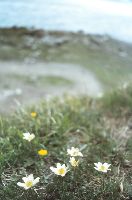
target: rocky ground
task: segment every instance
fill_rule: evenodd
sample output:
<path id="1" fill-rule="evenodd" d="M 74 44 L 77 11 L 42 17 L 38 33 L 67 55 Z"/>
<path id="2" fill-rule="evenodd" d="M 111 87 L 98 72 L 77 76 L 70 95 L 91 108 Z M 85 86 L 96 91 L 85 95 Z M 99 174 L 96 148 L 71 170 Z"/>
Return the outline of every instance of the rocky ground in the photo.
<path id="1" fill-rule="evenodd" d="M 82 33 L 50 32 L 39 30 L 28 30 L 24 28 L 15 28 L 9 29 L 1 29 L 0 32 L 0 103 L 0 113 L 7 113 L 12 111 L 18 107 L 18 106 L 36 102 L 40 99 L 61 95 L 65 93 L 75 95 L 84 94 L 95 97 L 101 96 L 103 93 L 116 87 L 124 87 L 131 82 L 132 74 L 132 45 L 111 39 L 107 36 L 90 35 L 86 35 Z"/>

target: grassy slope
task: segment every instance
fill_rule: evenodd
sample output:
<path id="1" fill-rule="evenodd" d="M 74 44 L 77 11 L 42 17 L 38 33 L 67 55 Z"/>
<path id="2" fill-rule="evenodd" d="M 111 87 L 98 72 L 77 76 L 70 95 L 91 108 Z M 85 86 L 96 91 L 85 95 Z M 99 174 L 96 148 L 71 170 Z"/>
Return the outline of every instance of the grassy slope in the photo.
<path id="1" fill-rule="evenodd" d="M 24 29 L 0 29 L 0 43 L 1 47 L 0 52 L 0 60 L 15 60 L 24 61 L 25 59 L 38 61 L 55 62 L 71 63 L 79 65 L 88 69 L 94 73 L 106 89 L 115 87 L 128 81 L 132 80 L 132 69 L 131 65 L 132 61 L 132 46 L 128 44 L 111 39 L 99 36 L 86 35 L 79 33 L 77 34 L 61 32 L 54 32 L 32 31 L 22 28 Z"/>
<path id="2" fill-rule="evenodd" d="M 107 95 L 101 99 L 97 100 L 93 100 L 86 97 L 78 98 L 67 96 L 63 99 L 54 99 L 49 102 L 43 102 L 38 105 L 26 109 L 22 108 L 16 113 L 7 118 L 1 117 L 0 122 L 0 169 L 1 173 L 0 194 L 0 199 L 3 200 L 55 200 L 97 200 L 116 200 L 131 199 L 132 195 L 131 180 L 132 170 L 131 172 L 132 139 L 126 137 L 131 134 L 131 122 L 130 124 L 132 109 L 132 89 L 128 88 L 127 90 L 118 91 L 114 93 Z M 78 168 L 67 173 L 63 178 L 53 175 L 49 168 L 57 162 L 66 163 L 68 162 L 68 157 L 66 154 L 66 149 L 72 146 L 80 147 L 84 155 L 84 156 Z M 31 173 L 40 177 L 40 183 L 34 188 L 25 192 L 15 184 L 26 174 L 30 174 Z M 111 171 L 106 175 L 96 172 L 93 167 L 93 163 L 99 161 L 111 163 Z M 35 133 L 36 137 L 30 144 L 22 139 L 22 132 L 29 131 Z M 37 155 L 37 151 L 41 148 L 48 148 L 49 154 L 45 158 L 41 158 Z M 30 115 L 31 111 L 37 111 L 37 117 L 32 119 Z M 124 137 L 124 127 L 129 126 L 129 130 Z M 124 189 L 121 193 L 119 185 L 123 182 Z M 102 191 L 103 187 L 102 179 L 103 175 L 105 179 L 104 191 Z"/>

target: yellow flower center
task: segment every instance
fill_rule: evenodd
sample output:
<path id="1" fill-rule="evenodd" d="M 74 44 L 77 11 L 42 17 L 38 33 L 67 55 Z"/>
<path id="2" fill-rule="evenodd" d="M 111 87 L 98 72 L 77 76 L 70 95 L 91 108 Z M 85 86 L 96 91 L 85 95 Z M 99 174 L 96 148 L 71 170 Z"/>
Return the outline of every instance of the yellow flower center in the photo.
<path id="1" fill-rule="evenodd" d="M 64 175 L 65 173 L 65 169 L 64 168 L 60 168 L 58 171 L 59 176 L 60 175 Z"/>
<path id="2" fill-rule="evenodd" d="M 35 112 L 31 112 L 31 117 L 35 118 L 37 115 L 37 113 Z"/>
<path id="3" fill-rule="evenodd" d="M 33 186 L 33 182 L 32 181 L 28 181 L 24 184 L 28 187 L 32 187 Z"/>
<path id="4" fill-rule="evenodd" d="M 106 170 L 105 166 L 102 165 L 100 168 L 101 172 L 102 171 Z"/>
<path id="5" fill-rule="evenodd" d="M 42 149 L 38 151 L 38 154 L 42 156 L 44 156 L 48 154 L 48 151 L 44 149 Z"/>

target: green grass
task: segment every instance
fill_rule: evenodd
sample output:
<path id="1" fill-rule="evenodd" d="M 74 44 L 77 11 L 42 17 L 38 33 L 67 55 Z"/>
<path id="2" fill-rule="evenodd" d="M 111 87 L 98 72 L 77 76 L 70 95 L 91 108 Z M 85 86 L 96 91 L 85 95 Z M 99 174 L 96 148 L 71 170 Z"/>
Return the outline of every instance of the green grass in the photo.
<path id="1" fill-rule="evenodd" d="M 34 77 L 24 75 L 14 74 L 10 74 L 12 75 L 7 75 L 8 77 L 12 79 L 17 80 L 24 82 L 28 84 L 41 86 L 45 84 L 48 85 L 53 85 L 51 84 L 58 85 L 69 85 L 73 83 L 71 80 L 66 79 L 62 77 L 56 76 L 38 76 L 34 78 Z"/>
<path id="2" fill-rule="evenodd" d="M 12 87 L 10 86 L 12 85 L 16 85 L 16 82 L 19 81 L 19 83 L 25 84 L 33 86 L 37 86 L 41 87 L 45 85 L 48 86 L 70 86 L 74 84 L 75 83 L 71 80 L 64 78 L 60 76 L 40 76 L 40 75 L 35 77 L 26 75 L 14 74 L 7 74 L 6 77 L 1 76 L 0 79 L 0 81 L 1 87 L 8 88 Z"/>
<path id="3" fill-rule="evenodd" d="M 132 89 L 128 88 L 127 90 L 120 90 L 111 94 L 108 94 L 102 98 L 97 100 L 86 97 L 77 98 L 69 96 L 65 96 L 63 100 L 56 98 L 50 101 L 44 101 L 39 104 L 26 109 L 22 108 L 16 112 L 7 117 L 1 116 L 0 121 L 0 170 L 1 174 L 0 191 L 0 200 L 65 200 L 69 199 L 70 200 L 124 200 L 132 198 L 131 178 L 132 172 L 131 168 L 132 148 L 132 140 L 122 135 L 121 128 L 127 126 L 131 118 L 132 108 Z M 80 148 L 84 156 L 81 160 L 80 164 L 75 170 L 71 169 L 66 175 L 65 177 L 59 177 L 53 174 L 50 170 L 50 166 L 54 166 L 58 162 L 68 164 L 69 158 L 66 152 L 67 148 L 72 147 L 72 146 Z M 33 188 L 26 191 L 16 185 L 24 175 L 33 173 L 35 177 L 40 176 L 40 183 Z M 94 168 L 94 163 L 99 161 L 111 163 L 111 170 L 106 174 L 99 173 Z M 22 134 L 27 131 L 33 133 L 36 135 L 35 139 L 30 143 L 22 139 Z M 37 151 L 41 148 L 46 148 L 49 153 L 44 158 L 40 158 L 37 154 Z M 32 118 L 30 114 L 33 111 L 37 112 L 37 118 Z M 123 192 L 120 191 L 120 185 L 123 181 Z M 123 144 L 120 142 L 123 137 Z M 103 179 L 104 178 L 105 184 L 103 184 Z"/>

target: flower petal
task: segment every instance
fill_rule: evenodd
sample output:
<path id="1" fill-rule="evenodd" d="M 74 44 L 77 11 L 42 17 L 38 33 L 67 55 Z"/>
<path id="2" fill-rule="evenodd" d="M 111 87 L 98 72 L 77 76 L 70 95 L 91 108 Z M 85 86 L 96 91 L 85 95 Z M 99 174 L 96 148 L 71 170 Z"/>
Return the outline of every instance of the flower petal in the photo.
<path id="1" fill-rule="evenodd" d="M 58 163 L 56 164 L 57 168 L 61 168 L 62 167 L 60 163 Z"/>
<path id="2" fill-rule="evenodd" d="M 37 184 L 39 182 L 40 178 L 38 177 L 33 181 L 33 185 Z"/>
<path id="3" fill-rule="evenodd" d="M 52 167 L 50 167 L 50 170 L 55 173 L 56 172 L 56 168 Z"/>
<path id="4" fill-rule="evenodd" d="M 99 170 L 97 167 L 94 167 L 98 172 Z"/>
<path id="5" fill-rule="evenodd" d="M 33 174 L 31 174 L 27 177 L 28 181 L 32 181 L 33 183 L 34 179 Z"/>
<path id="6" fill-rule="evenodd" d="M 105 163 L 103 165 L 108 168 L 111 164 Z"/>
<path id="7" fill-rule="evenodd" d="M 78 154 L 79 156 L 83 157 L 83 155 L 80 151 Z"/>
<path id="8" fill-rule="evenodd" d="M 21 187 L 25 188 L 25 184 L 24 183 L 18 182 L 17 185 Z"/>
<path id="9" fill-rule="evenodd" d="M 23 177 L 22 180 L 25 182 L 23 183 L 27 182 L 27 177 Z"/>

